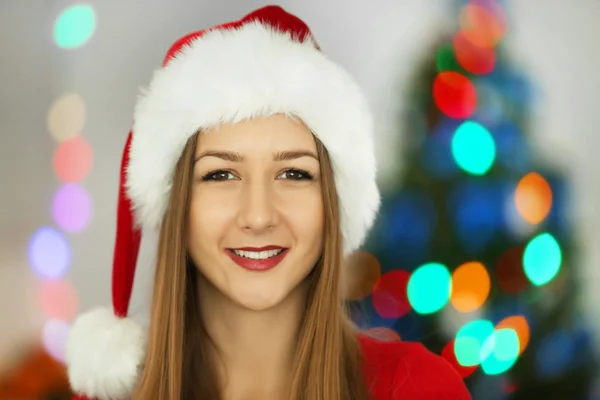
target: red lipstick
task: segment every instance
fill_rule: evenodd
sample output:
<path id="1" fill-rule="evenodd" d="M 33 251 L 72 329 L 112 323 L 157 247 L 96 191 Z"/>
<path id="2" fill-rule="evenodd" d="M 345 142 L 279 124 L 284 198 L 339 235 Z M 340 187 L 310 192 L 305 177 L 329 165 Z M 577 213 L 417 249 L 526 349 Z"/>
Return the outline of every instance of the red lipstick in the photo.
<path id="1" fill-rule="evenodd" d="M 275 268 L 284 258 L 287 255 L 288 249 L 280 246 L 265 246 L 260 248 L 252 247 L 245 247 L 233 249 L 226 249 L 227 255 L 238 265 L 246 270 L 255 271 L 266 271 Z M 257 252 L 271 250 L 276 250 L 281 248 L 283 251 L 276 255 L 265 259 L 253 259 L 237 255 L 232 251 L 235 250 Z"/>

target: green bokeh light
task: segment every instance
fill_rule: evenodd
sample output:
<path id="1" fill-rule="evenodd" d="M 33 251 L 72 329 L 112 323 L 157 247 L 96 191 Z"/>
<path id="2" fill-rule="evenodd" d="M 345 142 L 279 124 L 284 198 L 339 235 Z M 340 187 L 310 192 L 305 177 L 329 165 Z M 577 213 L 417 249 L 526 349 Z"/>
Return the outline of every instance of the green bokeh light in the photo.
<path id="1" fill-rule="evenodd" d="M 489 375 L 496 375 L 501 374 L 507 371 L 514 365 L 518 358 L 520 349 L 520 344 L 518 335 L 514 329 L 507 328 L 495 331 L 486 341 L 483 347 L 486 351 L 485 358 L 481 363 L 482 370 Z"/>
<path id="2" fill-rule="evenodd" d="M 462 68 L 456 59 L 453 45 L 450 43 L 444 45 L 439 48 L 436 54 L 436 66 L 438 72 L 449 71 L 464 72 Z"/>
<path id="3" fill-rule="evenodd" d="M 494 345 L 486 342 L 494 333 L 494 326 L 489 320 L 474 320 L 464 325 L 457 333 L 454 345 L 454 349 L 458 363 L 463 366 L 470 367 L 478 365 L 488 357 L 494 351 Z"/>
<path id="4" fill-rule="evenodd" d="M 496 155 L 496 147 L 492 136 L 488 130 L 480 124 L 472 121 L 464 121 L 456 130 L 452 139 L 452 154 L 458 166 L 467 172 L 476 175 L 483 175 L 490 169 L 494 162 Z"/>
<path id="5" fill-rule="evenodd" d="M 524 251 L 523 258 L 523 264 L 525 273 L 527 277 L 534 285 L 538 286 L 543 285 L 551 281 L 559 272 L 562 261 L 562 254 L 560 246 L 554 237 L 548 233 L 543 233 L 532 239 L 527 245 Z"/>
<path id="6" fill-rule="evenodd" d="M 418 313 L 423 314 L 430 314 L 438 311 L 444 307 L 449 301 L 451 290 L 451 276 L 447 268 L 443 265 L 436 263 L 430 263 L 421 266 L 413 272 L 409 279 L 407 291 L 409 301 L 414 310 Z"/>
<path id="7" fill-rule="evenodd" d="M 95 31 L 96 27 L 96 18 L 94 10 L 91 6 L 85 5 L 75 5 L 66 9 L 60 14 L 55 23 L 54 30 L 54 38 L 57 45 L 62 48 L 70 49 L 79 47 L 85 44 L 91 38 Z"/>

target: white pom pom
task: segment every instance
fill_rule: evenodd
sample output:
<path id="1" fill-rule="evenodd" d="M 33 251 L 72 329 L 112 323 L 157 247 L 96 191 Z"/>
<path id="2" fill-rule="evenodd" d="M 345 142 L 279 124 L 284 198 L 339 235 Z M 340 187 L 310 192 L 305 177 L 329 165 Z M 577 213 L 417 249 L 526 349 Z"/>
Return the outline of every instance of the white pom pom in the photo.
<path id="1" fill-rule="evenodd" d="M 77 318 L 69 334 L 66 350 L 66 359 L 69 379 L 72 389 L 77 393 L 100 400 L 122 400 L 130 398 L 137 384 L 144 359 L 146 344 L 146 335 L 145 330 L 141 325 L 129 318 L 119 318 L 114 315 L 111 309 L 99 308 L 83 314 Z"/>

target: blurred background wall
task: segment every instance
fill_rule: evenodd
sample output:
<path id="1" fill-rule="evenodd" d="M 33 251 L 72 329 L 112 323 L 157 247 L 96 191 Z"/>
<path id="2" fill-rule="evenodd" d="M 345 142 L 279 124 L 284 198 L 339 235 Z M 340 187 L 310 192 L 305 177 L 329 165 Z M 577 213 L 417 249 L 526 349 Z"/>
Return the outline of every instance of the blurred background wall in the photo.
<path id="1" fill-rule="evenodd" d="M 0 179 L 1 185 L 0 222 L 0 374 L 10 375 L 39 343 L 60 363 L 68 323 L 76 313 L 97 305 L 110 305 L 110 278 L 120 157 L 132 117 L 133 107 L 139 88 L 146 84 L 172 42 L 183 34 L 237 18 L 267 3 L 252 0 L 138 1 L 113 1 L 5 0 L 0 3 Z M 501 2 L 508 21 L 502 43 L 516 69 L 526 77 L 534 93 L 528 103 L 528 141 L 538 155 L 560 170 L 570 185 L 569 222 L 573 228 L 570 237 L 576 245 L 577 265 L 569 271 L 576 281 L 577 302 L 570 308 L 590 326 L 592 343 L 600 346 L 600 272 L 600 247 L 595 243 L 600 222 L 600 189 L 598 153 L 600 138 L 596 133 L 600 122 L 600 51 L 596 42 L 600 36 L 600 1 L 592 0 L 538 2 L 513 0 Z M 385 191 L 395 187 L 400 171 L 406 170 L 407 143 L 411 143 L 404 119 L 416 110 L 416 101 L 410 90 L 430 56 L 435 63 L 436 46 L 449 38 L 458 28 L 460 9 L 467 2 L 456 0 L 288 1 L 273 1 L 307 21 L 325 53 L 346 67 L 364 88 L 376 112 L 378 128 L 377 149 L 382 169 L 380 181 Z M 143 314 L 150 282 L 137 281 L 132 308 Z M 152 238 L 145 237 L 142 249 L 142 265 L 151 263 L 148 249 L 152 246 Z"/>

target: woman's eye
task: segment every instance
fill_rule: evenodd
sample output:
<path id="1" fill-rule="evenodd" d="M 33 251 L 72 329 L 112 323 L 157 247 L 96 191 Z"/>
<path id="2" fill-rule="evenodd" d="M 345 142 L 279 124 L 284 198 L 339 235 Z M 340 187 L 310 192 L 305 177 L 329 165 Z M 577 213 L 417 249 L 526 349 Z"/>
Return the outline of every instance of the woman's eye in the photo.
<path id="1" fill-rule="evenodd" d="M 233 179 L 237 178 L 230 171 L 220 170 L 218 171 L 214 171 L 207 174 L 202 177 L 202 180 L 205 181 L 213 180 L 216 181 L 224 181 Z"/>
<path id="2" fill-rule="evenodd" d="M 298 180 L 308 180 L 312 179 L 312 177 L 308 172 L 300 170 L 294 169 L 289 169 L 282 173 L 282 175 L 283 179 Z"/>

